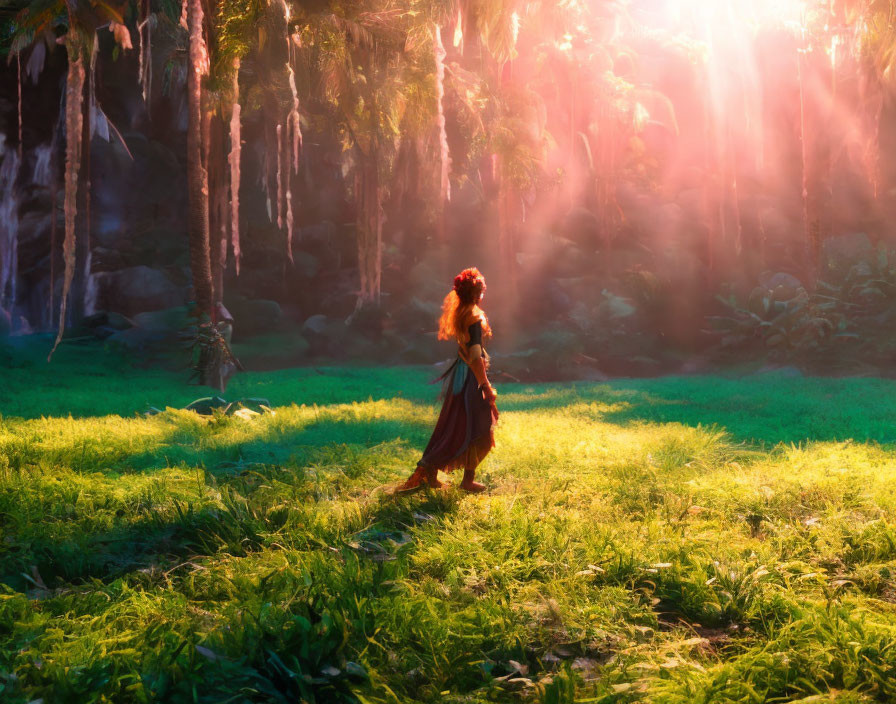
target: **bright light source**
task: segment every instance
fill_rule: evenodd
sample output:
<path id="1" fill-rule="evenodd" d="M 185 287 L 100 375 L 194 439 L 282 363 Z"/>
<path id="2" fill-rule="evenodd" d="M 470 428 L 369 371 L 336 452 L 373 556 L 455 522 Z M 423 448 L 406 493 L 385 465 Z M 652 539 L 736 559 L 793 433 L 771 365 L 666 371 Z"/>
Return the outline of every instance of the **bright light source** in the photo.
<path id="1" fill-rule="evenodd" d="M 773 26 L 787 27 L 795 30 L 803 27 L 805 12 L 805 0 L 664 0 L 662 13 L 666 23 L 684 31 L 717 34 L 720 30 L 735 31 L 747 28 L 754 31 L 760 27 Z"/>

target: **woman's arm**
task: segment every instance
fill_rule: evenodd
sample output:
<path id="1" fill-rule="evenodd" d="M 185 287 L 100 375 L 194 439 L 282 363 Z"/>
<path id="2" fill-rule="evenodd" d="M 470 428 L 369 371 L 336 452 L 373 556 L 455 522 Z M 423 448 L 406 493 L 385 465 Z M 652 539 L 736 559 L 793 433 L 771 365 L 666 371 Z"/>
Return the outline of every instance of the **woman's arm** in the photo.
<path id="1" fill-rule="evenodd" d="M 487 401 L 494 405 L 497 394 L 487 377 L 484 357 L 481 343 L 482 335 L 481 322 L 477 322 L 469 327 L 469 365 L 475 376 L 479 387 Z"/>

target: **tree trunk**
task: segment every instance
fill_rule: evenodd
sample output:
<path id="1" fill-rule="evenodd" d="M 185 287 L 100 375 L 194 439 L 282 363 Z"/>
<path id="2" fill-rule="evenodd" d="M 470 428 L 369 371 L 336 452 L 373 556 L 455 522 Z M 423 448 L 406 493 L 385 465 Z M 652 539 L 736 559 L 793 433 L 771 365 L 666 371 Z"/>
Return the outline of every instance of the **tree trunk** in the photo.
<path id="1" fill-rule="evenodd" d="M 231 238 L 236 274 L 239 275 L 240 267 L 239 210 L 240 162 L 241 152 L 241 107 L 239 101 L 239 78 L 240 60 L 235 58 L 234 63 L 233 96 L 230 124 L 230 149 L 228 157 L 230 172 Z"/>
<path id="2" fill-rule="evenodd" d="M 806 279 L 807 289 L 814 290 L 815 277 L 818 249 L 818 240 L 817 223 L 813 221 L 810 198 L 808 137 L 806 127 L 806 97 L 804 88 L 803 61 L 802 49 L 797 52 L 797 76 L 798 80 L 800 109 L 799 114 L 799 128 L 801 152 L 801 189 L 803 226 L 805 238 L 806 263 L 807 261 Z"/>
<path id="3" fill-rule="evenodd" d="M 191 270 L 195 301 L 199 317 L 212 319 L 212 305 L 213 291 L 209 250 L 209 205 L 208 174 L 203 164 L 202 151 L 202 83 L 203 68 L 207 59 L 202 35 L 203 15 L 201 0 L 185 0 L 189 2 L 188 15 L 190 40 L 188 82 L 187 172 L 189 208 L 188 219 Z"/>
<path id="4" fill-rule="evenodd" d="M 210 246 L 210 258 L 213 287 L 213 302 L 216 306 L 223 301 L 223 277 L 226 264 L 226 236 L 227 214 L 226 210 L 227 200 L 226 192 L 227 186 L 224 164 L 224 128 L 222 119 L 217 115 L 213 115 L 210 120 L 209 127 L 208 165 L 210 213 L 209 224 Z"/>
<path id="5" fill-rule="evenodd" d="M 200 383 L 223 391 L 226 383 L 224 369 L 226 362 L 214 322 L 213 297 L 213 286 L 210 251 L 208 174 L 203 156 L 203 121 L 202 78 L 208 68 L 208 58 L 203 36 L 203 12 L 201 0 L 188 0 L 189 51 L 188 90 L 187 172 L 188 190 L 188 222 L 190 261 L 199 336 L 198 361 L 196 367 Z"/>
<path id="6" fill-rule="evenodd" d="M 358 307 L 368 304 L 379 305 L 381 284 L 382 214 L 382 194 L 380 186 L 376 149 L 371 148 L 371 154 L 365 154 L 360 148 L 356 148 L 357 162 L 355 182 L 355 195 L 357 211 L 358 260 L 361 285 L 358 302 Z"/>
<path id="7" fill-rule="evenodd" d="M 437 121 L 440 159 L 439 164 L 439 205 L 440 221 L 439 234 L 444 239 L 444 215 L 447 204 L 450 199 L 450 153 L 446 130 L 446 122 L 444 110 L 444 92 L 445 58 L 446 54 L 441 37 L 441 28 L 437 24 L 433 26 L 434 52 L 436 67 L 436 83 Z"/>

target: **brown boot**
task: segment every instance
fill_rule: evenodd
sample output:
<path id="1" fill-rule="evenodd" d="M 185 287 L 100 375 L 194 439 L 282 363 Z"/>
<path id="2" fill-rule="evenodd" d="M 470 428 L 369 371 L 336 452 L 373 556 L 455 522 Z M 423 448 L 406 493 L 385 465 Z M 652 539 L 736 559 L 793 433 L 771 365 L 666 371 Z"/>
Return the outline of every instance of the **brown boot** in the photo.
<path id="1" fill-rule="evenodd" d="M 485 485 L 474 481 L 475 469 L 466 469 L 464 472 L 464 476 L 460 486 L 461 489 L 470 493 L 480 493 L 486 490 Z"/>

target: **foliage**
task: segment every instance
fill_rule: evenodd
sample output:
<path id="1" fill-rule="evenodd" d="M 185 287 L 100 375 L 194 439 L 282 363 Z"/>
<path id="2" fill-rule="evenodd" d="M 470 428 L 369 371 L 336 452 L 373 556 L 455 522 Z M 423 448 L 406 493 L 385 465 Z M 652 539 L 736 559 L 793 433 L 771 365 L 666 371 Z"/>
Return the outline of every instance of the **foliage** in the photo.
<path id="1" fill-rule="evenodd" d="M 745 307 L 741 307 L 733 297 L 718 299 L 735 314 L 731 316 L 716 316 L 709 319 L 714 328 L 725 336 L 720 340 L 723 347 L 749 348 L 752 342 L 760 343 L 767 348 L 771 357 L 777 359 L 789 359 L 796 355 L 803 355 L 817 351 L 834 329 L 833 324 L 798 280 L 792 276 L 781 273 L 766 277 L 750 294 Z"/>
<path id="2" fill-rule="evenodd" d="M 63 346 L 52 369 L 11 342 L 10 384 L 0 389 L 0 529 L 0 692 L 4 701 L 320 701 L 333 701 L 740 702 L 827 696 L 838 702 L 891 699 L 896 629 L 888 602 L 896 591 L 896 506 L 892 498 L 893 382 L 762 377 L 747 379 L 696 378 L 567 385 L 504 386 L 498 445 L 481 472 L 491 493 L 472 498 L 450 491 L 392 499 L 376 488 L 406 475 L 437 413 L 426 369 L 302 369 L 237 377 L 233 394 L 269 397 L 276 412 L 247 419 L 170 409 L 154 416 L 130 415 L 145 405 L 183 405 L 196 391 L 183 388 L 178 374 L 129 369 L 96 347 Z"/>
<path id="3" fill-rule="evenodd" d="M 228 378 L 238 369 L 242 369 L 238 360 L 234 357 L 228 338 L 229 323 L 224 322 L 216 324 L 207 319 L 201 319 L 197 325 L 191 327 L 187 335 L 191 337 L 190 343 L 192 362 L 192 379 L 198 383 L 214 387 L 222 391 L 226 389 Z"/>
<path id="4" fill-rule="evenodd" d="M 825 263 L 816 290 L 811 293 L 794 277 L 788 274 L 765 275 L 744 304 L 739 304 L 734 296 L 719 299 L 734 315 L 710 317 L 709 321 L 720 335 L 722 347 L 740 348 L 742 352 L 754 352 L 757 344 L 764 345 L 772 358 L 786 360 L 824 356 L 855 357 L 869 361 L 886 360 L 894 348 L 887 332 L 896 319 L 896 267 L 893 263 L 894 253 L 882 244 L 874 249 L 863 235 L 853 239 L 864 245 L 851 252 L 837 252 L 838 240 L 831 240 L 825 250 Z"/>

